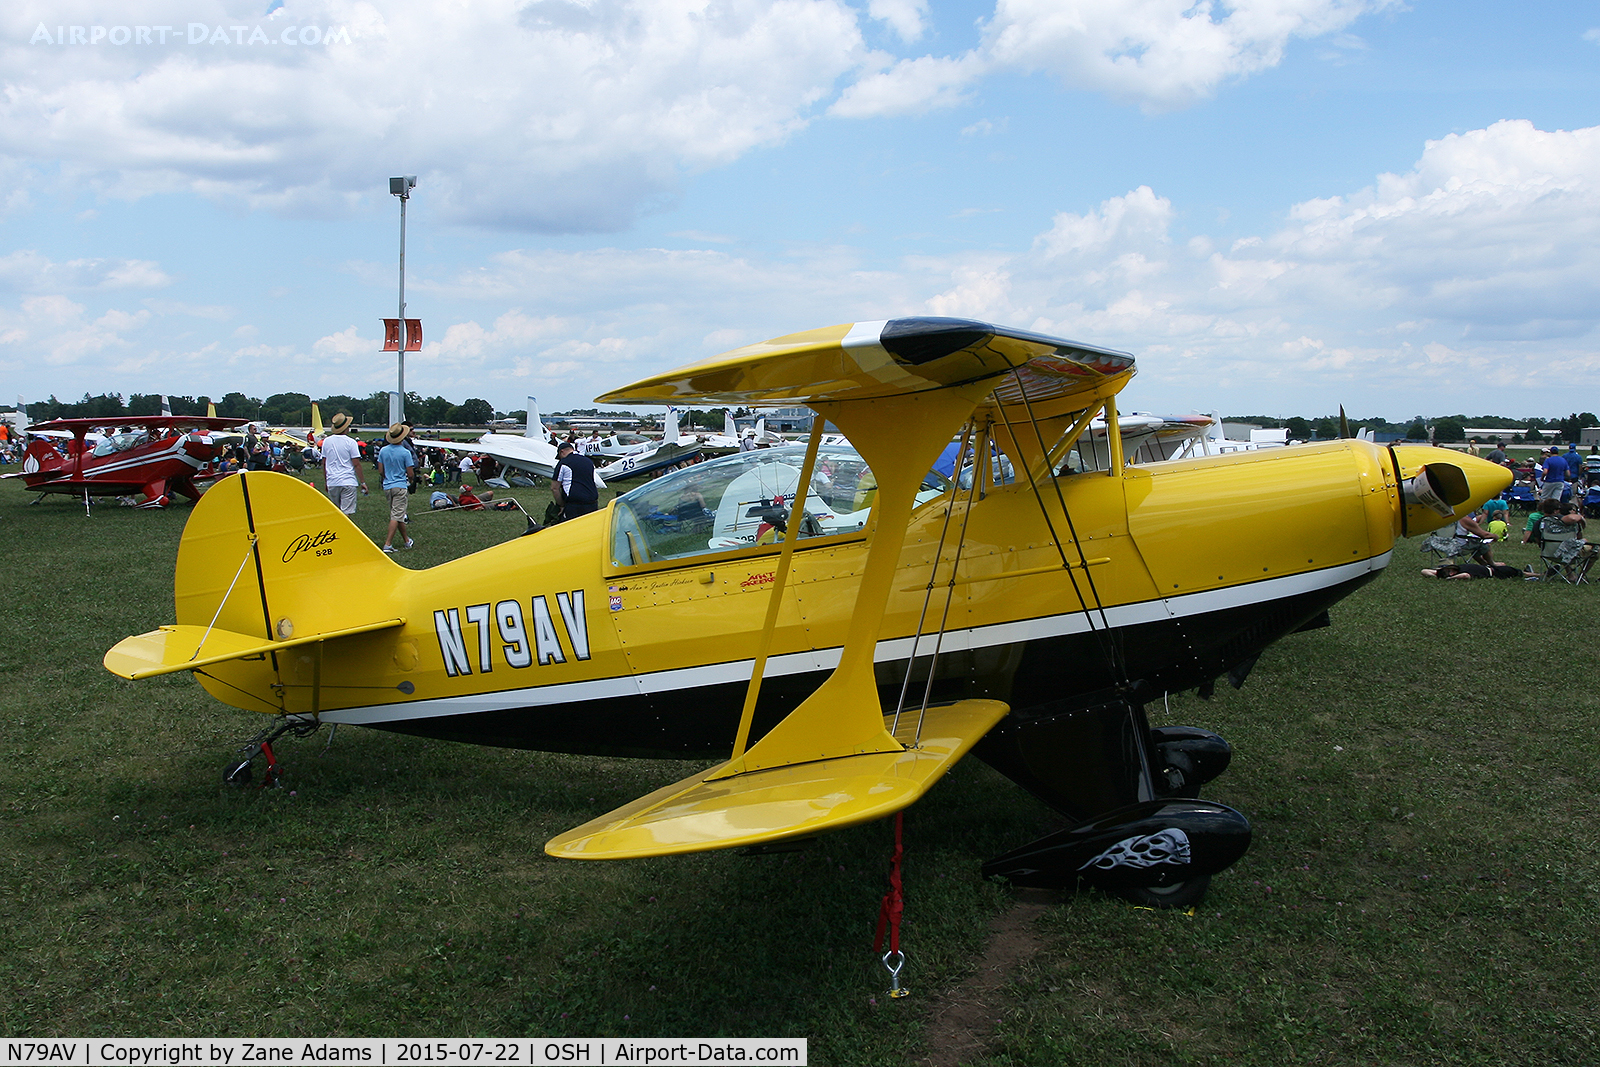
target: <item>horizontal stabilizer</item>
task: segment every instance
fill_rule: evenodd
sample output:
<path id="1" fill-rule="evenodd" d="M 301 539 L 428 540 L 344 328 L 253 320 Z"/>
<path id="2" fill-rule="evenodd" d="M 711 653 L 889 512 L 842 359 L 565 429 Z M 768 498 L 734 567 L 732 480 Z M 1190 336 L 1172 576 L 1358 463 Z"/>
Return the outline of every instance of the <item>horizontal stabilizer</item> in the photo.
<path id="1" fill-rule="evenodd" d="M 903 712 L 895 738 L 907 747 L 899 751 L 861 753 L 761 769 L 724 777 L 729 764 L 721 764 L 655 792 L 550 840 L 544 848 L 552 856 L 576 859 L 624 859 L 730 848 L 809 836 L 885 817 L 914 803 L 1008 711 L 1006 703 L 990 700 L 966 700 L 927 709 L 917 738 L 917 712 Z"/>
<path id="2" fill-rule="evenodd" d="M 297 646 L 405 625 L 405 618 L 394 618 L 364 625 L 270 641 L 255 636 L 194 625 L 170 625 L 122 640 L 104 655 L 104 666 L 113 673 L 131 680 L 153 677 L 268 653 Z"/>

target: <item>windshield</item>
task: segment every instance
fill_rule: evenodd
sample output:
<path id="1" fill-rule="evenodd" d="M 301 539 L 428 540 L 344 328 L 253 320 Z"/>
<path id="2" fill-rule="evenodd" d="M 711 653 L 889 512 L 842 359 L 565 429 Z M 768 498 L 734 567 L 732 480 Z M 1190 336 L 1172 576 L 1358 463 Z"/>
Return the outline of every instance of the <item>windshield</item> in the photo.
<path id="1" fill-rule="evenodd" d="M 120 451 L 126 451 L 147 440 L 146 434 L 142 432 L 131 432 L 125 431 L 107 437 L 95 445 L 93 454 L 98 457 L 108 456 Z"/>
<path id="2" fill-rule="evenodd" d="M 806 447 L 794 445 L 740 453 L 680 468 L 627 493 L 616 499 L 613 523 L 613 564 L 627 566 L 782 542 L 787 535 Z M 829 445 L 821 447 L 795 535 L 802 538 L 854 533 L 866 527 L 877 486 L 871 471 L 853 448 Z M 918 498 L 919 503 L 942 494 L 951 483 L 940 474 L 929 472 Z"/>

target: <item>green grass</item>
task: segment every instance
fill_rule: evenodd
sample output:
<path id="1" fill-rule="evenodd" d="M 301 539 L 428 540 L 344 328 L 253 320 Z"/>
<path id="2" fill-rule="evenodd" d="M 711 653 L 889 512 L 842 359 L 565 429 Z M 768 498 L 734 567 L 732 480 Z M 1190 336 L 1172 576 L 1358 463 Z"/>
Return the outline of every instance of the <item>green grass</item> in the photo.
<path id="1" fill-rule="evenodd" d="M 963 763 L 907 816 L 905 944 L 912 997 L 890 1002 L 871 943 L 892 829 L 884 822 L 829 836 L 807 851 L 756 857 L 724 853 L 627 863 L 572 863 L 543 856 L 546 838 L 687 773 L 691 766 L 483 749 L 351 729 L 283 745 L 285 788 L 237 791 L 220 786 L 221 767 L 262 719 L 215 704 L 187 676 L 126 684 L 100 668 L 100 654 L 120 637 L 170 620 L 172 561 L 188 508 L 148 512 L 46 500 L 0 486 L 0 554 L 10 578 L 0 664 L 0 1030 L 9 1035 L 578 1035 L 809 1037 L 813 1064 L 913 1064 L 927 1054 L 928 1004 L 970 975 L 1010 891 L 979 879 L 980 862 L 1046 830 L 1051 815 L 975 760 Z M 1040 945 L 1002 990 L 982 1064 L 1575 1064 L 1595 1062 L 1600 873 L 1591 797 L 1600 709 L 1588 647 L 1598 588 L 1421 579 L 1415 543 L 1400 544 L 1391 572 L 1333 610 L 1333 627 L 1290 637 L 1263 655 L 1245 689 L 1151 707 L 1152 720 L 1214 727 L 1235 744 L 1235 764 L 1206 794 L 1245 810 L 1257 830 L 1253 847 L 1192 914 L 1141 910 L 1091 891 L 1068 894 L 1035 925 Z M 428 566 L 520 533 L 520 513 L 420 513 L 404 566 Z M 381 541 L 382 502 L 369 497 L 357 520 Z M 527 509 L 542 515 L 545 492 L 522 490 Z M 1501 553 L 1519 564 L 1534 557 L 1519 545 Z"/>

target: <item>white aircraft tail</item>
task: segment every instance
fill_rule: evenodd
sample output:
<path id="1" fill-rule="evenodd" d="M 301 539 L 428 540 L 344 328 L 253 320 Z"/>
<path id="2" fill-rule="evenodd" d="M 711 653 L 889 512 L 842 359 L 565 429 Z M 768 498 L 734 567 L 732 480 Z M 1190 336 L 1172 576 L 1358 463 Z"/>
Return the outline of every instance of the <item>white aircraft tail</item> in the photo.
<path id="1" fill-rule="evenodd" d="M 17 398 L 17 405 L 18 421 L 16 427 L 18 431 L 26 430 L 29 424 L 24 398 L 20 393 Z"/>
<path id="2" fill-rule="evenodd" d="M 549 437 L 548 432 L 543 425 L 538 412 L 536 398 L 532 396 L 527 396 L 527 415 L 525 433 L 525 437 L 537 439 L 543 441 L 547 441 Z"/>
<path id="3" fill-rule="evenodd" d="M 164 417 L 172 417 L 172 411 L 169 397 L 161 394 L 160 399 L 161 403 L 160 408 L 160 414 Z"/>
<path id="4" fill-rule="evenodd" d="M 727 437 L 737 440 L 738 436 L 738 431 L 736 423 L 733 417 L 731 409 L 725 410 L 725 421 L 724 432 Z"/>
<path id="5" fill-rule="evenodd" d="M 679 443 L 679 412 L 676 407 L 668 406 L 665 422 L 665 430 L 662 445 L 675 445 Z"/>

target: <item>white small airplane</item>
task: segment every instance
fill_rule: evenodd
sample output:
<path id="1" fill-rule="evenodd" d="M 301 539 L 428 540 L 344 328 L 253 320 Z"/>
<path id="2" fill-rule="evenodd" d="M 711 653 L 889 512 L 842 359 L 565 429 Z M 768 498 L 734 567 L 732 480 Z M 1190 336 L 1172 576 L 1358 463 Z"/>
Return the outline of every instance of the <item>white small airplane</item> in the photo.
<path id="1" fill-rule="evenodd" d="M 659 446 L 657 442 L 638 433 L 619 431 L 602 436 L 578 437 L 575 441 L 576 448 L 583 454 L 608 459 L 616 459 L 648 452 Z"/>
<path id="2" fill-rule="evenodd" d="M 476 442 L 463 442 L 415 439 L 417 447 L 438 449 L 467 454 L 490 455 L 506 468 L 505 487 L 515 484 L 531 484 L 531 476 L 552 478 L 557 458 L 557 449 L 538 414 L 536 399 L 529 395 L 527 424 L 523 436 L 485 432 Z M 605 487 L 597 472 L 597 488 Z"/>

